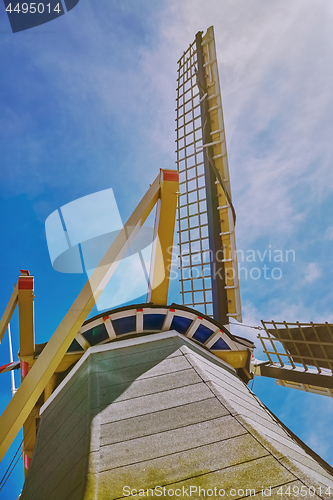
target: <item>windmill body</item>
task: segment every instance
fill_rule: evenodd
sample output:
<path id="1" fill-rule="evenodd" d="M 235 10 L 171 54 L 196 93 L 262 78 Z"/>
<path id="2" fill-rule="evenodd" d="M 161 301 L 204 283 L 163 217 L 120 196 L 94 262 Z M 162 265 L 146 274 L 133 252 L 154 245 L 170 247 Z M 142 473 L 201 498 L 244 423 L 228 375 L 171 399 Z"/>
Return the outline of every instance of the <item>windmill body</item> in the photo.
<path id="1" fill-rule="evenodd" d="M 219 499 L 226 495 L 241 499 L 247 493 L 260 499 L 264 492 L 274 498 L 284 497 L 286 492 L 302 492 L 305 498 L 328 498 L 329 487 L 333 488 L 333 478 L 331 468 L 326 464 L 290 432 L 253 394 L 231 366 L 198 345 L 198 343 L 174 330 L 151 334 L 132 333 L 130 338 L 90 347 L 41 409 L 41 420 L 35 450 L 21 498 L 27 500 L 68 498 L 73 499 L 106 499 L 143 496 L 184 497 L 191 491 L 191 498 L 201 498 L 204 493 Z M 136 310 L 123 310 L 123 320 L 134 315 Z M 152 311 L 147 308 L 142 318 L 151 321 Z"/>

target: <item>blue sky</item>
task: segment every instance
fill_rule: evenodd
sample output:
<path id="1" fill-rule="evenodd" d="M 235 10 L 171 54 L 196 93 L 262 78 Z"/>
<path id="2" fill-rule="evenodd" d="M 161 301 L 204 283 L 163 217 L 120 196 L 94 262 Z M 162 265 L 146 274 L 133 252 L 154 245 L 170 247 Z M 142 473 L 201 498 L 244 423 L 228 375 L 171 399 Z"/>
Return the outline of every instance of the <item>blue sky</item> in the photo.
<path id="1" fill-rule="evenodd" d="M 324 0 L 271 0 L 206 0 L 205 5 L 197 0 L 141 0 L 103 1 L 81 0 L 71 12 L 45 25 L 13 35 L 2 2 L 0 8 L 0 147 L 1 155 L 0 186 L 2 235 L 0 309 L 4 309 L 21 269 L 29 269 L 35 276 L 36 343 L 48 340 L 85 282 L 86 275 L 66 275 L 53 270 L 48 253 L 45 235 L 45 220 L 51 213 L 75 199 L 108 188 L 113 188 L 122 221 L 127 219 L 161 168 L 175 168 L 175 109 L 177 61 L 197 32 L 214 24 L 219 64 L 233 198 L 237 214 L 237 247 L 247 256 L 250 249 L 257 254 L 255 263 L 244 259 L 241 286 L 244 324 L 258 325 L 261 319 L 270 320 L 333 322 L 332 302 L 333 190 L 332 148 L 333 85 L 332 4 Z M 328 445 L 333 438 L 332 430 L 333 400 L 276 386 L 274 381 L 255 378 L 254 391 L 299 436 L 326 460 L 333 464 L 333 454 Z M 9 500 L 17 498 L 23 482 L 23 467 L 21 461 L 0 495 Z M 261 270 L 265 263 L 268 268 L 280 267 L 282 279 L 252 279 L 249 273 L 255 267 Z M 269 262 L 268 249 L 295 252 L 295 262 Z M 2 411 L 10 399 L 10 376 L 1 375 L 0 407 Z M 16 315 L 12 323 L 14 353 L 18 352 L 18 331 Z M 1 478 L 18 444 L 17 439 L 0 468 Z M 7 338 L 0 347 L 0 364 L 8 362 Z M 233 327 L 235 333 L 255 339 L 255 330 Z M 171 300 L 180 301 L 177 283 L 172 282 Z M 266 251 L 265 261 L 261 262 L 257 253 Z"/>

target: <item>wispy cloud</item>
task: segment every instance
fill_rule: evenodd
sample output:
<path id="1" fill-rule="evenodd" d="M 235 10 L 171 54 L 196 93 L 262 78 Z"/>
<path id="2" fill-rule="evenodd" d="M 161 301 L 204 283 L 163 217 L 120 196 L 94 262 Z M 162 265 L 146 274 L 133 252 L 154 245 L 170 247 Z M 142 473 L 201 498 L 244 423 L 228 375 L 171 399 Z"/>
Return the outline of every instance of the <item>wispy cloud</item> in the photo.
<path id="1" fill-rule="evenodd" d="M 56 119 L 63 130 L 57 135 L 48 123 L 49 133 L 35 130 L 33 115 L 24 106 L 16 120 L 25 131 L 21 135 L 21 153 L 29 166 L 26 174 L 18 170 L 22 158 L 16 155 L 6 176 L 11 179 L 11 188 L 33 191 L 54 185 L 66 190 L 75 183 L 97 190 L 101 188 L 96 173 L 103 179 L 112 171 L 112 186 L 122 192 L 125 188 L 124 173 L 130 185 L 143 185 L 151 179 L 157 166 L 174 167 L 174 121 L 176 62 L 197 31 L 214 24 L 218 51 L 233 193 L 238 217 L 238 233 L 241 240 L 254 241 L 263 234 L 283 237 L 290 236 L 308 217 L 311 204 L 329 195 L 332 184 L 332 150 L 328 147 L 331 130 L 333 69 L 331 62 L 330 23 L 332 8 L 328 3 L 309 1 L 305 10 L 302 0 L 275 2 L 265 6 L 258 0 L 251 2 L 251 8 L 240 1 L 207 1 L 204 10 L 197 0 L 167 1 L 162 7 L 150 9 L 149 19 L 154 19 L 155 29 L 148 22 L 144 23 L 137 8 L 130 13 L 126 4 L 116 7 L 112 1 L 110 7 L 122 22 L 115 22 L 115 16 L 104 16 L 102 11 L 89 4 L 74 13 L 64 26 L 70 25 L 71 35 L 55 45 L 52 39 L 45 38 L 45 50 L 36 50 L 34 38 L 28 39 L 26 54 L 34 54 L 33 63 L 37 84 L 36 93 L 49 92 L 67 122 Z M 61 136 L 62 146 L 57 148 L 56 161 L 48 153 Z M 131 146 L 125 149 L 121 146 L 130 137 Z M 17 110 L 8 108 L 9 116 L 17 115 Z M 66 175 L 59 176 L 59 162 Z M 31 130 L 28 143 L 22 139 Z M 80 165 L 81 176 L 79 180 L 76 174 Z M 38 108 L 36 117 L 41 118 Z"/>
<path id="2" fill-rule="evenodd" d="M 322 276 L 322 273 L 320 268 L 317 263 L 309 263 L 306 270 L 304 281 L 311 284 L 312 283 Z"/>
<path id="3" fill-rule="evenodd" d="M 172 36 L 183 44 L 193 38 L 190 34 L 210 24 L 214 24 L 217 44 L 234 199 L 238 215 L 238 232 L 249 241 L 253 241 L 264 233 L 283 236 L 292 234 L 309 212 L 311 204 L 321 196 L 328 196 L 332 189 L 331 150 L 328 146 L 332 128 L 330 117 L 333 106 L 331 91 L 333 80 L 333 71 L 331 60 L 330 30 L 332 7 L 322 3 L 310 2 L 305 10 L 301 1 L 272 3 L 265 6 L 259 1 L 251 2 L 251 6 L 245 6 L 243 2 L 208 2 L 203 10 L 197 2 L 192 0 L 181 3 L 177 23 L 170 27 Z"/>
<path id="4" fill-rule="evenodd" d="M 330 241 L 333 240 L 333 226 L 329 226 L 331 227 L 328 227 L 325 233 L 325 238 Z"/>

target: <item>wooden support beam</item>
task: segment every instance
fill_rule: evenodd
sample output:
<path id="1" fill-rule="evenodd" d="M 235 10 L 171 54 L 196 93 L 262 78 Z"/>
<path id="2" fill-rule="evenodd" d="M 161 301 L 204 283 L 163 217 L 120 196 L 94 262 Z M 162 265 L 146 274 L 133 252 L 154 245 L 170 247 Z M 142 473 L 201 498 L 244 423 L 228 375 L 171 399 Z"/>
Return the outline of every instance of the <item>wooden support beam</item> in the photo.
<path id="1" fill-rule="evenodd" d="M 34 336 L 34 276 L 31 276 L 28 271 L 21 271 L 18 282 L 18 299 L 19 321 L 19 328 L 20 350 L 19 356 L 22 361 L 26 361 L 31 366 L 34 354 L 35 347 Z"/>
<path id="2" fill-rule="evenodd" d="M 156 304 L 163 305 L 167 305 L 171 265 L 174 233 L 179 183 L 179 176 L 177 171 L 171 170 L 161 170 L 161 192 L 160 199 L 157 205 L 155 221 L 155 231 L 153 244 L 147 301 Z"/>
<path id="3" fill-rule="evenodd" d="M 20 346 L 19 357 L 21 361 L 21 383 L 31 368 L 34 363 L 35 340 L 34 329 L 34 276 L 30 275 L 29 271 L 25 270 L 21 270 L 21 274 L 18 281 L 18 301 L 19 323 L 19 344 Z M 23 445 L 24 457 L 25 475 L 26 475 L 35 444 L 37 431 L 37 420 L 39 417 L 39 406 L 34 406 L 23 425 Z"/>

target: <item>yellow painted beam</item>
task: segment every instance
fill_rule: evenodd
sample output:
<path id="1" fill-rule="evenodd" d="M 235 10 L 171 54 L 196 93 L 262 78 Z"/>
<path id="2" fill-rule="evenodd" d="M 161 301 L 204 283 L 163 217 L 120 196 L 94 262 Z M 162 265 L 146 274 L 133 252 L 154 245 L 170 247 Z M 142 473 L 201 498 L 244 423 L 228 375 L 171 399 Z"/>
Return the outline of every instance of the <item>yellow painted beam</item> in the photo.
<path id="1" fill-rule="evenodd" d="M 227 301 L 228 315 L 241 322 L 242 321 L 241 304 L 235 234 L 235 222 L 230 204 L 227 198 L 225 191 L 227 192 L 231 202 L 231 190 L 223 112 L 217 61 L 214 32 L 212 25 L 202 39 L 202 44 L 204 60 L 206 65 L 205 72 L 205 81 L 207 92 L 207 97 L 209 104 L 208 115 L 211 131 L 211 143 L 212 157 L 215 167 L 219 173 L 223 183 L 224 188 L 218 183 L 217 190 L 219 210 L 221 245 L 221 251 L 223 248 L 223 253 Z"/>
<path id="2" fill-rule="evenodd" d="M 23 425 L 23 434 L 24 438 L 23 443 L 23 447 L 22 447 L 24 454 L 28 459 L 27 461 L 25 457 L 25 464 L 30 461 L 34 448 L 36 440 L 37 434 L 37 423 L 39 416 L 40 406 L 38 405 L 33 408 Z M 28 469 L 25 465 L 25 476 Z"/>
<path id="3" fill-rule="evenodd" d="M 13 292 L 10 298 L 2 317 L 0 321 L 0 344 L 2 340 L 11 318 L 16 306 L 18 299 L 18 292 L 17 283 L 16 285 L 15 283 Z"/>
<path id="4" fill-rule="evenodd" d="M 55 374 L 53 374 L 51 378 L 47 384 L 44 390 L 44 403 L 50 397 L 57 384 L 57 375 Z"/>
<path id="5" fill-rule="evenodd" d="M 67 370 L 71 365 L 77 361 L 83 356 L 84 352 L 83 353 L 77 354 L 70 354 L 68 353 L 64 356 L 56 370 L 55 373 L 61 373 Z"/>
<path id="6" fill-rule="evenodd" d="M 21 270 L 21 274 L 18 281 L 18 301 L 19 323 L 19 340 L 20 350 L 19 355 L 21 362 L 21 383 L 34 363 L 35 340 L 34 333 L 34 276 L 30 275 L 29 271 Z M 25 456 L 25 475 L 27 472 L 27 463 L 30 461 L 36 440 L 36 423 L 39 416 L 39 407 L 35 406 L 28 416 L 23 425 L 23 449 Z"/>
<path id="7" fill-rule="evenodd" d="M 19 322 L 20 353 L 19 356 L 22 361 L 28 362 L 30 367 L 32 363 L 35 348 L 34 335 L 34 276 L 31 276 L 28 271 L 21 271 L 18 282 L 18 300 Z"/>
<path id="8" fill-rule="evenodd" d="M 161 170 L 161 195 L 156 210 L 154 243 L 151 262 L 149 290 L 147 301 L 155 304 L 166 305 L 168 298 L 169 283 L 171 266 L 172 252 L 175 224 L 177 203 L 179 184 L 179 176 L 177 171 L 173 170 Z"/>
<path id="9" fill-rule="evenodd" d="M 234 368 L 236 369 L 240 368 L 244 368 L 246 367 L 249 354 L 248 350 L 242 351 L 238 351 L 216 350 L 212 350 L 211 352 L 218 357 L 229 364 Z"/>
<path id="10" fill-rule="evenodd" d="M 22 382 L 18 390 L 0 417 L 0 460 L 1 460 L 29 415 L 53 374 L 56 370 L 80 328 L 117 267 L 121 259 L 126 253 L 133 240 L 159 198 L 160 192 L 160 174 L 150 187 L 127 222 L 114 241 L 65 316 L 27 375 Z"/>

